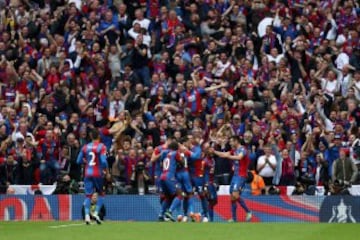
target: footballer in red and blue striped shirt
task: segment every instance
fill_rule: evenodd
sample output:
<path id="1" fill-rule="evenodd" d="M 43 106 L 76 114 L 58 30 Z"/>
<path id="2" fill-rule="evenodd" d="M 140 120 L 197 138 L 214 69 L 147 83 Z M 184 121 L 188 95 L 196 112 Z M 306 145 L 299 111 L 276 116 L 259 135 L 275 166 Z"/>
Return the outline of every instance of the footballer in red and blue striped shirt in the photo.
<path id="1" fill-rule="evenodd" d="M 92 142 L 84 145 L 78 156 L 77 161 L 78 164 L 84 164 L 85 172 L 84 183 L 86 198 L 84 202 L 85 212 L 85 220 L 87 224 L 90 224 L 90 213 L 91 197 L 95 190 L 99 195 L 98 200 L 95 212 L 92 217 L 95 219 L 98 224 L 101 224 L 101 220 L 97 215 L 103 203 L 104 197 L 103 185 L 104 179 L 104 174 L 106 174 L 106 178 L 110 178 L 106 154 L 106 146 L 100 142 L 100 135 L 97 129 L 93 129 L 90 134 L 92 138 Z"/>

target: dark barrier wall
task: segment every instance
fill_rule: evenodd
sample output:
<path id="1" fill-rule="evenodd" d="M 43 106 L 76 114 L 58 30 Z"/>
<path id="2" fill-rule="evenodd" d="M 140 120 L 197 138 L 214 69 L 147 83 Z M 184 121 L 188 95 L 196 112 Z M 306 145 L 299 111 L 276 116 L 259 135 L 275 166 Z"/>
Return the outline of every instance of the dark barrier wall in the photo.
<path id="1" fill-rule="evenodd" d="M 313 196 L 260 196 L 246 198 L 246 203 L 253 212 L 253 222 L 356 222 L 360 222 L 360 197 L 342 196 L 331 196 L 327 197 Z M 30 220 L 34 221 L 49 220 L 81 220 L 81 208 L 83 203 L 84 197 L 80 195 L 53 195 L 49 196 L 29 195 L 2 195 L 0 198 L 0 220 Z M 159 200 L 157 196 L 148 196 L 118 195 L 116 196 L 107 196 L 105 200 L 105 204 L 107 212 L 106 220 L 132 221 L 156 221 L 160 208 Z M 219 196 L 219 202 L 215 209 L 215 221 L 220 222 L 230 219 L 230 201 L 229 196 Z M 244 221 L 245 217 L 244 211 L 238 206 L 238 215 L 239 221 Z M 199 201 L 196 201 L 195 211 L 200 212 L 200 206 Z"/>

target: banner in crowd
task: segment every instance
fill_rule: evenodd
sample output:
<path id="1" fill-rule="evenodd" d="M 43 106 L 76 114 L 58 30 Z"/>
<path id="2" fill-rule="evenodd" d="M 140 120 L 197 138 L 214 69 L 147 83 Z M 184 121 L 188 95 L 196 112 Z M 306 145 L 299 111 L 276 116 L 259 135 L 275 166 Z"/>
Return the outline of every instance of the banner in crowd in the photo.
<path id="1" fill-rule="evenodd" d="M 10 185 L 10 189 L 11 187 L 14 191 L 14 194 L 19 195 L 23 195 L 30 194 L 34 195 L 38 189 L 44 195 L 49 195 L 53 194 L 56 189 L 56 184 L 53 185 Z"/>
<path id="2" fill-rule="evenodd" d="M 360 222 L 360 197 L 346 196 L 284 196 L 267 196 L 249 197 L 245 199 L 246 203 L 253 213 L 253 222 Z M 82 220 L 81 209 L 83 204 L 84 196 L 80 195 L 0 195 L 0 220 L 30 220 L 34 221 L 63 220 Z M 128 195 L 110 195 L 105 198 L 106 215 L 105 219 L 109 220 L 128 221 L 156 221 L 160 210 L 159 200 L 157 196 L 150 195 L 146 196 Z M 231 218 L 230 200 L 229 196 L 219 196 L 218 203 L 215 209 L 215 222 L 221 222 Z M 242 209 L 238 206 L 238 213 L 239 221 L 245 221 L 245 214 Z M 196 201 L 195 210 L 201 213 L 199 201 Z"/>

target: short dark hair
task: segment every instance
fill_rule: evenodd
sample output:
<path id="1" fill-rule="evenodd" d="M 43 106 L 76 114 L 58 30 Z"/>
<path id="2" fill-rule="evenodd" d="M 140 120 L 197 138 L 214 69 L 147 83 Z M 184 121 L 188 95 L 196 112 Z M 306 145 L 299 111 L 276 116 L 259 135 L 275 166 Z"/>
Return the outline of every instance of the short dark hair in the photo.
<path id="1" fill-rule="evenodd" d="M 178 142 L 177 141 L 173 141 L 169 144 L 168 148 L 171 150 L 175 150 L 174 151 L 178 150 L 179 146 Z"/>
<path id="2" fill-rule="evenodd" d="M 175 137 L 172 135 L 169 136 L 168 135 L 166 141 L 175 141 Z"/>
<path id="3" fill-rule="evenodd" d="M 238 142 L 239 144 L 241 142 L 240 137 L 236 135 L 233 136 L 232 135 L 230 139 L 232 139 Z"/>
<path id="4" fill-rule="evenodd" d="M 100 138 L 100 134 L 98 129 L 95 128 L 91 130 L 90 135 L 91 139 L 94 140 L 99 139 Z"/>
<path id="5" fill-rule="evenodd" d="M 184 143 L 188 141 L 190 139 L 186 136 L 182 136 L 184 137 L 181 137 L 180 142 L 181 143 L 183 144 Z"/>

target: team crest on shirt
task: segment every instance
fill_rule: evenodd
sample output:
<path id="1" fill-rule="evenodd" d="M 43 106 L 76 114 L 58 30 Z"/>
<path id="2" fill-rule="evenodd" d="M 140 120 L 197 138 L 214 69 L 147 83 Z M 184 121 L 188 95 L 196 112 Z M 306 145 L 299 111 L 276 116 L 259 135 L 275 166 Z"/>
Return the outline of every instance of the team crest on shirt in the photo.
<path id="1" fill-rule="evenodd" d="M 188 98 L 189 103 L 190 102 L 194 102 L 196 100 L 196 96 L 194 95 L 190 95 Z"/>

